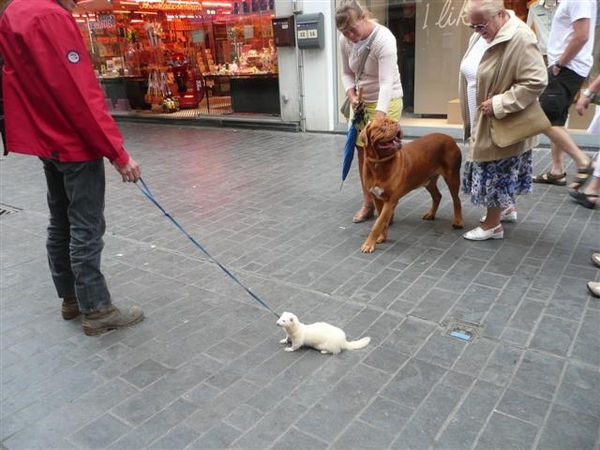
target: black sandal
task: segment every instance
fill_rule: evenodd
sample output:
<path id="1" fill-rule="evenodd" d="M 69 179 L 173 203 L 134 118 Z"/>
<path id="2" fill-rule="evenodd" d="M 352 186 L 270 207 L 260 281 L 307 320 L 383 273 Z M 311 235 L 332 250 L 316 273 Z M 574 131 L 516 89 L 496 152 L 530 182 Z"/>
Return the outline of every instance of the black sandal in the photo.
<path id="1" fill-rule="evenodd" d="M 535 183 L 555 185 L 562 186 L 566 186 L 566 173 L 559 174 L 557 175 L 553 174 L 549 171 L 533 177 L 532 180 Z"/>
<path id="2" fill-rule="evenodd" d="M 586 194 L 580 191 L 570 191 L 569 193 L 575 202 L 589 209 L 594 209 L 598 205 L 598 201 L 599 195 L 590 194 Z M 596 199 L 593 201 L 589 200 L 591 199 Z"/>
<path id="3" fill-rule="evenodd" d="M 593 160 L 590 160 L 589 164 L 585 167 L 579 168 L 578 169 L 574 179 L 570 182 L 569 189 L 571 192 L 578 191 L 585 185 L 592 175 L 594 170 Z"/>

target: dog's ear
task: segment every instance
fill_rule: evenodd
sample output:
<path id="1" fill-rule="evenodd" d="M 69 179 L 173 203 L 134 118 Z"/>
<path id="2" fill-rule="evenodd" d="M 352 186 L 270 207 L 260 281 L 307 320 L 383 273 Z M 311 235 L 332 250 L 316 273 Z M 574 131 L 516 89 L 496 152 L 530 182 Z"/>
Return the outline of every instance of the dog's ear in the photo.
<path id="1" fill-rule="evenodd" d="M 362 141 L 365 148 L 369 145 L 369 129 L 371 125 L 371 122 L 368 122 L 361 132 L 360 135 L 361 141 Z"/>

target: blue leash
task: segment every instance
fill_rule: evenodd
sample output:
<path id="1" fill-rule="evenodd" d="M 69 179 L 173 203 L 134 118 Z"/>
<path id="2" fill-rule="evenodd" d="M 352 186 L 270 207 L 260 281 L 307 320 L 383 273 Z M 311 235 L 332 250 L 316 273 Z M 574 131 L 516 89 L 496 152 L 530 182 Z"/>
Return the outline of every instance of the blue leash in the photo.
<path id="1" fill-rule="evenodd" d="M 162 211 L 165 216 L 201 251 L 212 261 L 220 267 L 226 274 L 249 294 L 253 298 L 278 318 L 281 317 L 274 311 L 261 299 L 243 284 L 225 267 L 220 263 L 199 243 L 190 235 L 185 230 L 162 206 L 155 198 L 142 178 L 140 178 L 141 186 L 136 181 L 136 185 L 149 200 Z"/>

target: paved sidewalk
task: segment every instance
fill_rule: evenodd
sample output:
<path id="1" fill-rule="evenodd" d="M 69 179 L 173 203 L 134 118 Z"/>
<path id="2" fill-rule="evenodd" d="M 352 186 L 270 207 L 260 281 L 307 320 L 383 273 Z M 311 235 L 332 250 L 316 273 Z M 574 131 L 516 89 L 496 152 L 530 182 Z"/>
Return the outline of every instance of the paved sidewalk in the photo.
<path id="1" fill-rule="evenodd" d="M 504 241 L 468 242 L 451 225 L 452 207 L 446 187 L 438 217 L 433 223 L 419 219 L 430 203 L 425 189 L 412 193 L 400 202 L 388 240 L 372 254 L 360 254 L 359 247 L 373 222 L 352 225 L 350 218 L 361 202 L 355 167 L 340 192 L 340 166 L 345 138 L 339 135 L 217 129 L 120 123 L 129 151 L 141 163 L 144 177 L 157 199 L 201 244 L 278 312 L 293 311 L 305 322 L 323 320 L 342 327 L 350 338 L 372 336 L 369 347 L 329 357 L 309 349 L 288 354 L 278 342 L 284 335 L 271 315 L 192 245 L 133 184 L 122 184 L 116 171 L 107 165 L 107 231 L 103 264 L 116 304 L 140 304 L 148 317 L 140 325 L 93 338 L 83 334 L 79 320 L 64 322 L 48 271 L 44 247 L 47 212 L 42 168 L 38 159 L 14 154 L 0 160 L 0 203 L 23 210 L 1 215 L 1 386 L 0 437 L 3 449 L 437 449 L 600 449 L 600 301 L 587 294 L 586 281 L 600 278 L 590 261 L 590 249 L 600 247 L 600 214 L 573 204 L 565 188 L 535 185 L 535 194 L 519 199 L 519 222 L 506 225 Z M 461 193 L 467 229 L 475 227 L 482 212 Z M 536 172 L 549 166 L 549 151 L 535 151 Z M 455 328 L 472 331 L 470 343 L 447 335 Z"/>

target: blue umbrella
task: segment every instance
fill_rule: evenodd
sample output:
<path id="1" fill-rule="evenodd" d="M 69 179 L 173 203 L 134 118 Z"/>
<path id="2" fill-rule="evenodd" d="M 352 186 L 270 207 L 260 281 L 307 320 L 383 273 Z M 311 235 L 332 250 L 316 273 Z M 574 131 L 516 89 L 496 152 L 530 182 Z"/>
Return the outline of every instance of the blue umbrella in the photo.
<path id="1" fill-rule="evenodd" d="M 359 103 L 354 111 L 353 117 L 351 121 L 351 124 L 347 133 L 347 139 L 344 151 L 344 156 L 342 168 L 342 186 L 348 174 L 353 160 L 358 133 L 359 126 L 365 116 L 364 102 L 359 101 Z"/>

